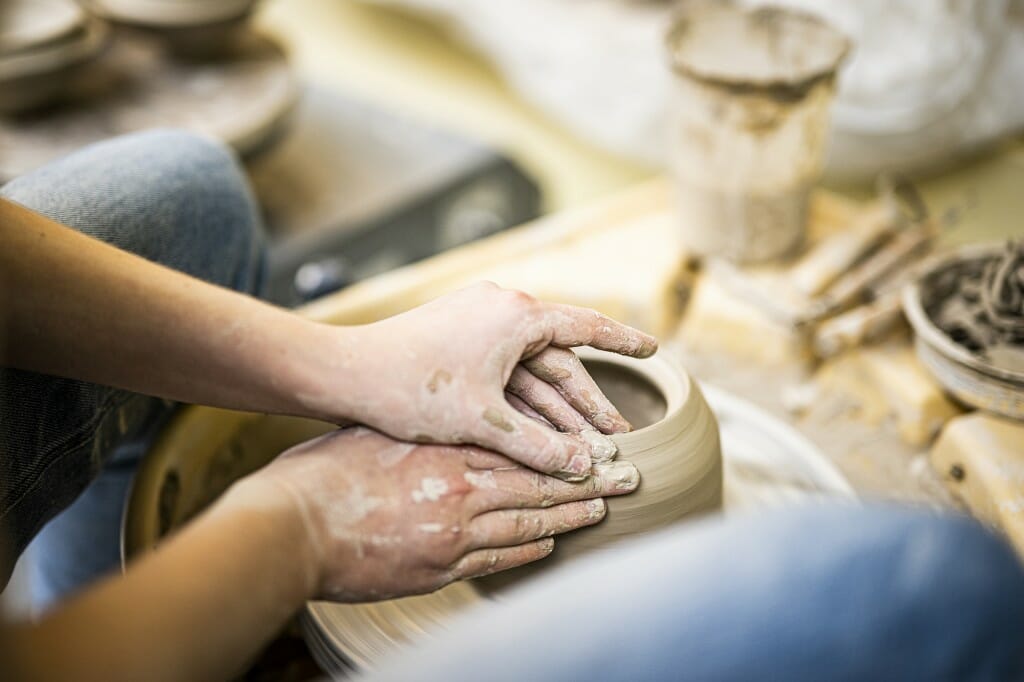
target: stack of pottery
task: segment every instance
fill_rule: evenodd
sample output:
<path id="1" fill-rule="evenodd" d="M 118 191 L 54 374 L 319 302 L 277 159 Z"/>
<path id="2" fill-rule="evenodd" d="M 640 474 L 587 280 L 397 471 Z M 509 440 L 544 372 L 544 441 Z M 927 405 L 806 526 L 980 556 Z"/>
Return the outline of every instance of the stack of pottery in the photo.
<path id="1" fill-rule="evenodd" d="M 299 97 L 300 87 L 281 45 L 249 27 L 255 0 L 0 0 L 0 183 L 87 145 L 113 136 L 161 126 L 187 129 L 221 140 L 243 155 L 267 148 L 282 131 Z"/>
<path id="2" fill-rule="evenodd" d="M 0 4 L 0 113 L 16 113 L 49 104 L 69 88 L 82 67 L 98 55 L 108 42 L 109 32 L 103 21 L 89 16 L 72 0 L 34 0 L 30 2 L 14 2 Z"/>
<path id="3" fill-rule="evenodd" d="M 86 5 L 95 12 L 112 20 L 128 24 L 151 26 L 178 27 L 206 25 L 214 23 L 236 20 L 247 15 L 254 4 L 254 0 L 84 0 Z"/>
<path id="4" fill-rule="evenodd" d="M 113 22 L 145 31 L 161 39 L 169 47 L 177 52 L 198 56 L 206 56 L 217 53 L 230 44 L 232 35 L 245 26 L 256 0 L 81 0 L 92 12 Z"/>

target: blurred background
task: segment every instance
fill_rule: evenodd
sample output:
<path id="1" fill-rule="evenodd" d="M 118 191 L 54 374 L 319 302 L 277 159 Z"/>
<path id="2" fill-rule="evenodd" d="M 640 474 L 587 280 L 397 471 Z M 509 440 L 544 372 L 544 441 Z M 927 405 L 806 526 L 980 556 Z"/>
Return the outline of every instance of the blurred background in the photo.
<path id="1" fill-rule="evenodd" d="M 902 287 L 916 283 L 924 257 L 978 243 L 995 250 L 1024 231 L 1024 0 L 780 0 L 735 2 L 750 17 L 767 5 L 819 23 L 805 35 L 788 30 L 777 71 L 732 52 L 670 40 L 672 26 L 705 27 L 725 3 L 645 0 L 208 0 L 0 0 L 0 184 L 91 142 L 149 127 L 186 127 L 224 140 L 243 157 L 271 237 L 269 299 L 328 322 L 362 323 L 400 311 L 475 279 L 486 278 L 548 298 L 594 307 L 665 338 L 695 376 L 739 395 L 800 431 L 859 494 L 967 508 L 1024 542 L 1024 506 L 991 508 L 1007 490 L 960 490 L 965 453 L 996 433 L 1006 456 L 1024 451 L 1024 369 L 1001 375 L 1002 403 L 986 403 L 952 388 L 956 381 L 918 356 L 952 290 L 909 305 Z M 795 107 L 814 92 L 816 113 L 775 141 L 763 120 L 740 134 L 722 124 L 727 152 L 707 141 L 722 131 L 689 116 L 712 91 L 729 98 L 709 109 L 724 122 L 734 98 L 761 97 Z M 797 208 L 778 221 L 796 230 L 779 248 L 767 239 L 764 253 L 745 250 L 771 203 L 762 203 L 764 169 L 796 166 Z M 726 219 L 717 207 L 693 214 L 701 170 L 750 200 Z M 25 609 L 23 575 L 3 595 L 7 609 Z M 751 480 L 762 480 L 773 463 L 750 460 Z M 752 99 L 743 116 L 777 117 Z M 726 244 L 707 239 L 733 230 L 745 236 Z M 917 324 L 907 305 L 925 308 L 929 319 Z"/>

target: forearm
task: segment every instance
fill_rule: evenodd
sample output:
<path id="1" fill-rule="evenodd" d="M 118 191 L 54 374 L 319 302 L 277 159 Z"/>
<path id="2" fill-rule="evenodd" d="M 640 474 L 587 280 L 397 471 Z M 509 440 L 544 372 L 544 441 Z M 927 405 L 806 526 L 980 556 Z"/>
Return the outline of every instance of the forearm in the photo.
<path id="1" fill-rule="evenodd" d="M 172 399 L 239 409 L 318 416 L 310 414 L 303 399 L 304 388 L 320 369 L 323 327 L 289 312 L 165 268 L 81 234 L 15 204 L 0 199 L 0 326 L 3 365 L 80 379 Z M 332 330 L 333 337 L 345 330 Z"/>
<path id="2" fill-rule="evenodd" d="M 210 510 L 153 553 L 134 563 L 124 577 L 111 578 L 43 619 L 38 625 L 17 626 L 6 638 L 16 665 L 14 679 L 192 680 L 225 679 L 236 673 L 314 592 L 316 560 L 302 519 L 295 515 L 294 507 L 248 481 L 236 486 Z"/>

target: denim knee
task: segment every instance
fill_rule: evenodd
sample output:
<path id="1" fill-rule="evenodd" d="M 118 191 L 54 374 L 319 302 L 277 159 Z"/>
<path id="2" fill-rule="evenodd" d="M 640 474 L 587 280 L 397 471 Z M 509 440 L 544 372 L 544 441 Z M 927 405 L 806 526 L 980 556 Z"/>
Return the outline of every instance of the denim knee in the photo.
<path id="1" fill-rule="evenodd" d="M 946 652 L 936 670 L 950 679 L 1024 679 L 1024 571 L 1019 558 L 1005 541 L 969 518 L 962 516 L 919 518 L 907 524 L 902 560 L 897 565 L 901 574 L 892 577 L 907 586 L 916 585 L 916 594 L 909 594 L 908 602 L 914 605 L 902 620 L 908 626 L 916 624 L 931 631 L 933 637 L 944 644 Z"/>
<path id="2" fill-rule="evenodd" d="M 123 136 L 89 146 L 8 183 L 0 193 L 54 219 L 122 249 L 199 278 L 250 293 L 256 293 L 262 275 L 264 244 L 258 209 L 247 180 L 232 152 L 218 142 L 184 131 L 159 129 Z"/>
<path id="3" fill-rule="evenodd" d="M 203 280 L 257 294 L 264 262 L 264 246 L 258 210 L 246 180 L 232 153 L 219 143 L 181 131 L 157 130 L 120 137 L 95 144 L 20 177 L 0 188 L 2 195 L 95 238 Z M 4 582 L 5 563 L 17 555 L 48 519 L 72 502 L 89 483 L 119 444 L 140 434 L 169 410 L 162 401 L 84 382 L 10 369 L 0 369 L 0 452 L 0 522 L 10 534 L 0 540 L 0 583 Z"/>

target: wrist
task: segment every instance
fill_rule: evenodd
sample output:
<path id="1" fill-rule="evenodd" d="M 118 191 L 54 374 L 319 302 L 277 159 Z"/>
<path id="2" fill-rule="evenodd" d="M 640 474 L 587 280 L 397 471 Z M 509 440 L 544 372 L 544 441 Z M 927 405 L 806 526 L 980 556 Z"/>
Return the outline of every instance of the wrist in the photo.
<path id="1" fill-rule="evenodd" d="M 320 544 L 306 504 L 290 487 L 270 477 L 264 469 L 235 482 L 210 510 L 213 517 L 227 517 L 232 527 L 260 536 L 260 543 L 268 549 L 267 562 L 280 561 L 280 567 L 275 572 L 278 585 L 283 588 L 288 600 L 295 607 L 315 596 L 319 589 L 322 561 Z"/>
<path id="2" fill-rule="evenodd" d="M 301 341 L 294 346 L 299 348 L 288 371 L 288 393 L 293 405 L 290 413 L 342 425 L 347 422 L 360 420 L 360 396 L 365 396 L 364 380 L 372 354 L 366 338 L 369 326 L 338 326 L 304 320 L 305 326 L 301 335 Z"/>

